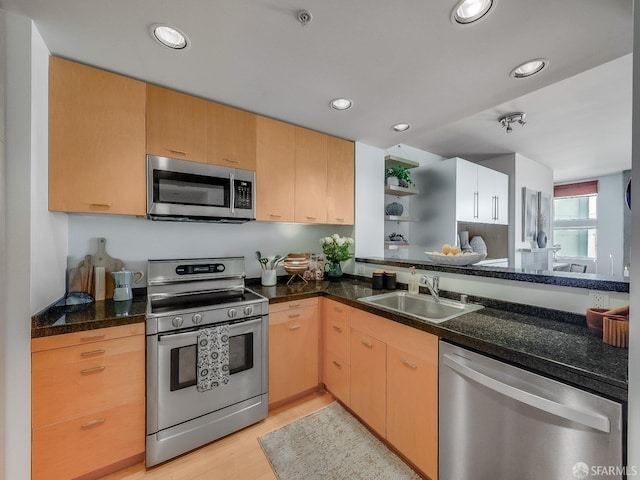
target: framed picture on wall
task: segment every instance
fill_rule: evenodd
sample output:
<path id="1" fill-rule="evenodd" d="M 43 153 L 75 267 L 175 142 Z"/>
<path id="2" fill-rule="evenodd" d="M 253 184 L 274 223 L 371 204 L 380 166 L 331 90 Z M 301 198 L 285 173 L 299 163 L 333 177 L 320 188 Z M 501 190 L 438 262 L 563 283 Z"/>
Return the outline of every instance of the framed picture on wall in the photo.
<path id="1" fill-rule="evenodd" d="M 523 211 L 522 234 L 522 241 L 535 241 L 536 239 L 538 218 L 538 191 L 535 191 L 523 186 Z"/>

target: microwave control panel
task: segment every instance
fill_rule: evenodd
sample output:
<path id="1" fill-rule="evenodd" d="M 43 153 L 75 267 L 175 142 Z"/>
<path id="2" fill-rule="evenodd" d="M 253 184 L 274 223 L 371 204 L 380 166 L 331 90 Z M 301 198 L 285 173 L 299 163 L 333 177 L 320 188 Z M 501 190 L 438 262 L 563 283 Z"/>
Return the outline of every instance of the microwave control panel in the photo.
<path id="1" fill-rule="evenodd" d="M 235 194 L 234 205 L 235 208 L 244 209 L 253 209 L 252 188 L 252 182 L 246 181 L 240 181 L 236 180 L 234 183 Z"/>

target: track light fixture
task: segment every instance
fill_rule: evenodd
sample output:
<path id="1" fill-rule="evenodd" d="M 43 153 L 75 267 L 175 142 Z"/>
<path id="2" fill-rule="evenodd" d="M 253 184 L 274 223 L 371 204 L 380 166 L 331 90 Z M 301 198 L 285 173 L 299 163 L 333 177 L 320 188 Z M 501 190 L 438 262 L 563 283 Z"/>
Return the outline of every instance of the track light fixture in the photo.
<path id="1" fill-rule="evenodd" d="M 502 127 L 505 128 L 507 133 L 511 133 L 512 129 L 511 124 L 513 123 L 517 123 L 523 126 L 526 124 L 525 120 L 526 114 L 523 112 L 513 112 L 500 117 L 498 120 Z"/>

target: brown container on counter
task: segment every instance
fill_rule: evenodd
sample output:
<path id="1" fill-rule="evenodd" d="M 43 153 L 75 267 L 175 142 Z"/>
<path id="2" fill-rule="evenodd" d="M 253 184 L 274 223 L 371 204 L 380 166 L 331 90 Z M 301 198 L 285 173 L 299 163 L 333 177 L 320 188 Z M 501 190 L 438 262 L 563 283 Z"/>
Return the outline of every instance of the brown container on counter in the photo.
<path id="1" fill-rule="evenodd" d="M 376 290 L 380 290 L 384 288 L 384 271 L 374 271 L 372 274 L 372 289 Z"/>
<path id="2" fill-rule="evenodd" d="M 629 348 L 629 322 L 627 317 L 615 316 L 605 316 L 602 321 L 603 331 L 603 342 L 606 344 L 622 348 Z"/>
<path id="3" fill-rule="evenodd" d="M 385 271 L 384 274 L 384 288 L 387 289 L 392 290 L 396 289 L 397 283 L 397 279 L 396 272 L 389 272 Z"/>

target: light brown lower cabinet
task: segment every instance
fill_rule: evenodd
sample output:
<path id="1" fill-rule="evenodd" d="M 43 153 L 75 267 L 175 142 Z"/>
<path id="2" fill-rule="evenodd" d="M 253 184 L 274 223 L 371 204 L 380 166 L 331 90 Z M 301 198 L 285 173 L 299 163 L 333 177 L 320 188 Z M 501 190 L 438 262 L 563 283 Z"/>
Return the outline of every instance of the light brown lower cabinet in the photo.
<path id="1" fill-rule="evenodd" d="M 364 311 L 344 306 L 349 310 L 350 328 L 350 370 L 341 374 L 350 377 L 350 403 L 346 403 L 335 386 L 330 388 L 332 372 L 330 363 L 325 359 L 324 377 L 329 389 L 357 415 L 414 465 L 432 480 L 437 480 L 438 474 L 438 337 Z M 325 332 L 335 323 L 335 315 L 331 315 L 331 307 L 325 306 Z M 325 341 L 335 343 L 335 335 L 325 333 Z M 331 355 L 330 347 L 325 345 L 325 355 Z"/>
<path id="2" fill-rule="evenodd" d="M 322 299 L 323 305 L 323 378 L 326 389 L 346 405 L 350 406 L 351 381 L 350 376 L 350 316 L 351 308 L 338 302 L 328 299 Z"/>
<path id="3" fill-rule="evenodd" d="M 319 386 L 319 335 L 318 312 L 318 298 L 299 300 L 270 305 L 269 320 L 269 406 L 278 403 Z"/>
<path id="4" fill-rule="evenodd" d="M 98 472 L 102 475 L 142 460 L 145 446 L 145 347 L 144 323 L 32 339 L 32 480 L 72 479 Z"/>

